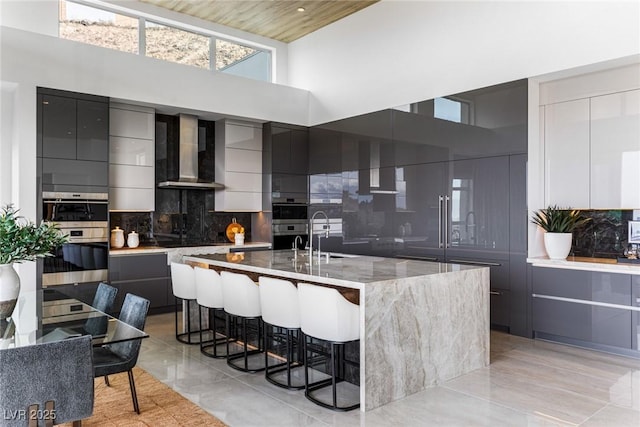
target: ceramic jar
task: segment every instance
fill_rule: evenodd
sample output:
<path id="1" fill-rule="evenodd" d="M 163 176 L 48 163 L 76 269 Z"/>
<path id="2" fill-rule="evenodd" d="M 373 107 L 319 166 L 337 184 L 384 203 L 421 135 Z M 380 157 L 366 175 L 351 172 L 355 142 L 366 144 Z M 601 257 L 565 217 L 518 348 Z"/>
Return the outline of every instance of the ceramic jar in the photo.
<path id="1" fill-rule="evenodd" d="M 135 248 L 139 246 L 139 234 L 134 231 L 133 231 L 128 234 L 127 241 L 127 246 L 131 248 Z"/>
<path id="2" fill-rule="evenodd" d="M 117 225 L 115 229 L 111 230 L 111 233 L 110 244 L 112 248 L 121 248 L 123 247 L 125 243 L 124 234 L 124 230 L 120 229 Z"/>
<path id="3" fill-rule="evenodd" d="M 245 236 L 244 233 L 235 233 L 234 239 L 235 245 L 243 245 Z"/>

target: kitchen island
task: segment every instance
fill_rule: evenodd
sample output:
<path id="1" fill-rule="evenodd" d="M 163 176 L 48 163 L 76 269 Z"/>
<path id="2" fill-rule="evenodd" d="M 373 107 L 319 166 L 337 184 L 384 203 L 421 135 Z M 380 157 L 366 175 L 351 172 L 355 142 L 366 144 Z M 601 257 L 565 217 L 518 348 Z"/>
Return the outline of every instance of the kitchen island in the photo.
<path id="1" fill-rule="evenodd" d="M 227 270 L 289 279 L 294 283 L 305 282 L 335 287 L 360 305 L 360 395 L 361 411 L 370 410 L 489 364 L 489 269 L 484 267 L 366 256 L 323 257 L 312 261 L 303 253 L 294 254 L 291 250 L 250 252 L 232 257 L 220 254 L 184 256 L 184 262 L 220 270 Z"/>

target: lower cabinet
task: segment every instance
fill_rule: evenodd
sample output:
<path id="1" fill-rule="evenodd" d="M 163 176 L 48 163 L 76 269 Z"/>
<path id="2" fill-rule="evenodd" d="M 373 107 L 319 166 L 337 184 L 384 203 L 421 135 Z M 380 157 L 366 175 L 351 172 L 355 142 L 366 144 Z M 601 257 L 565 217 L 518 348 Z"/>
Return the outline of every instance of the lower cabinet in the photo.
<path id="1" fill-rule="evenodd" d="M 119 311 L 127 292 L 140 296 L 149 300 L 151 309 L 169 306 L 168 297 L 168 289 L 170 285 L 170 275 L 167 263 L 167 254 L 163 253 L 148 254 L 114 255 L 110 256 L 109 275 L 111 285 L 118 288 L 114 311 Z"/>
<path id="2" fill-rule="evenodd" d="M 632 276 L 624 274 L 533 267 L 532 328 L 536 337 L 558 340 L 574 344 L 610 350 L 614 348 L 629 350 L 633 349 L 632 329 L 636 337 L 635 349 L 637 350 L 637 312 L 632 311 Z M 636 328 L 632 327 L 632 317 L 636 322 Z"/>
<path id="3" fill-rule="evenodd" d="M 459 264 L 486 266 L 490 268 L 490 321 L 491 327 L 510 331 L 511 324 L 511 313 L 512 309 L 511 292 L 510 267 L 510 261 L 495 259 L 487 259 L 479 257 L 472 258 L 467 256 L 452 256 L 447 258 L 447 262 Z"/>

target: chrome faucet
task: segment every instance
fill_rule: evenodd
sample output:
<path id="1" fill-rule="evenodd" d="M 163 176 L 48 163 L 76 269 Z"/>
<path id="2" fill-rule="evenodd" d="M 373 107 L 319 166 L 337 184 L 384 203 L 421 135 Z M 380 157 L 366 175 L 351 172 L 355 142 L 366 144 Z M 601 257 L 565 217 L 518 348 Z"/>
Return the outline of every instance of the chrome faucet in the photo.
<path id="1" fill-rule="evenodd" d="M 300 235 L 296 235 L 294 239 L 294 241 L 292 245 L 292 249 L 294 252 L 294 257 L 297 258 L 298 250 L 298 240 L 302 245 L 302 238 Z"/>
<path id="2" fill-rule="evenodd" d="M 309 259 L 311 263 L 313 255 L 313 222 L 317 215 L 322 214 L 326 221 L 326 226 L 324 232 L 324 237 L 327 238 L 329 237 L 329 229 L 330 225 L 329 223 L 329 219 L 327 215 L 324 211 L 316 211 L 312 216 L 309 222 Z M 320 252 L 321 246 L 321 241 L 322 233 L 318 233 L 318 262 L 320 262 L 321 250 Z"/>

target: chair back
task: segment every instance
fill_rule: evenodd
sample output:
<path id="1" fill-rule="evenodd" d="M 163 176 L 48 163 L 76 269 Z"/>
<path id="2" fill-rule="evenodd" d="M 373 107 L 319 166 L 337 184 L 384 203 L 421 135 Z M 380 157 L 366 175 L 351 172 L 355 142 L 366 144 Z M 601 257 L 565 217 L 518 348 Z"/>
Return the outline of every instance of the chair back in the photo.
<path id="1" fill-rule="evenodd" d="M 276 326 L 293 329 L 300 328 L 300 315 L 297 288 L 289 281 L 275 278 L 265 277 L 259 277 L 259 289 L 262 315 L 263 321 Z"/>
<path id="2" fill-rule="evenodd" d="M 0 424 L 4 426 L 26 426 L 28 422 L 23 419 L 7 420 L 8 416 L 22 410 L 27 418 L 29 405 L 37 404 L 40 411 L 45 412 L 45 404 L 49 401 L 55 401 L 55 424 L 79 420 L 90 417 L 93 413 L 94 397 L 94 378 L 91 337 L 87 335 L 48 343 L 0 350 L 0 382 L 2 390 L 0 394 L 0 407 L 4 412 L 4 420 Z"/>
<path id="3" fill-rule="evenodd" d="M 103 282 L 101 282 L 98 286 L 93 302 L 92 306 L 103 313 L 107 313 L 111 311 L 117 294 L 117 289 Z M 84 328 L 86 332 L 93 336 L 101 335 L 106 333 L 108 324 L 108 318 L 105 316 L 100 316 L 98 317 L 91 317 L 86 320 Z"/>
<path id="4" fill-rule="evenodd" d="M 171 262 L 171 270 L 172 288 L 174 296 L 187 300 L 195 300 L 197 296 L 195 281 L 194 269 L 189 265 L 181 263 Z"/>
<path id="5" fill-rule="evenodd" d="M 225 312 L 235 315 L 246 317 L 257 317 L 261 316 L 260 298 L 259 289 L 256 283 L 250 278 L 247 275 L 222 271 L 221 274 L 223 290 L 224 308 Z"/>
<path id="6" fill-rule="evenodd" d="M 218 273 L 213 269 L 197 267 L 194 267 L 195 282 L 196 284 L 197 303 L 203 307 L 220 309 L 224 308 L 222 286 L 222 279 Z"/>
<path id="7" fill-rule="evenodd" d="M 119 317 L 119 320 L 142 331 L 144 327 L 150 303 L 147 299 L 128 293 L 125 297 Z M 141 343 L 141 339 L 130 340 L 106 345 L 112 352 L 127 360 L 135 365 L 137 361 L 139 351 Z M 126 338 L 126 333 L 121 329 L 117 329 L 113 337 L 114 341 L 119 339 Z"/>
<path id="8" fill-rule="evenodd" d="M 336 289 L 304 283 L 298 283 L 298 292 L 302 331 L 307 335 L 319 339 L 336 342 L 345 342 L 360 339 L 360 327 L 359 306 L 346 300 Z"/>

